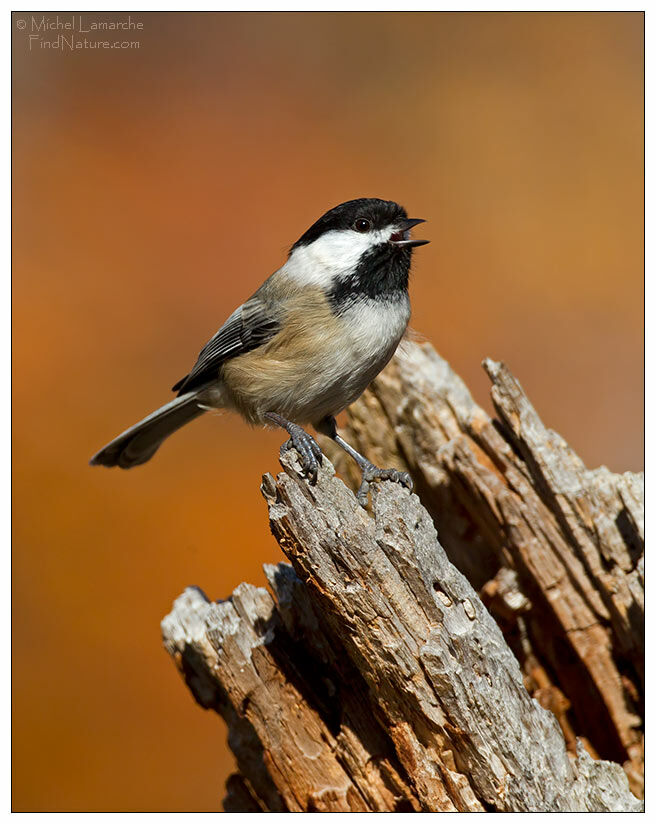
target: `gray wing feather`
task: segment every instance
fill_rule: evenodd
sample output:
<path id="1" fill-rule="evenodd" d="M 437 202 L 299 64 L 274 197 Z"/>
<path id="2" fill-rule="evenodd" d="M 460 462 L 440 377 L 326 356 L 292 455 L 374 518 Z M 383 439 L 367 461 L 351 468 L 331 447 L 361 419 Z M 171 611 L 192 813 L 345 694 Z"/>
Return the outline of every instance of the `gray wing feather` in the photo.
<path id="1" fill-rule="evenodd" d="M 272 312 L 271 306 L 261 299 L 256 294 L 232 314 L 219 330 L 203 348 L 191 372 L 173 386 L 173 391 L 177 391 L 181 394 L 189 391 L 217 378 L 219 366 L 229 359 L 254 349 L 270 340 L 280 330 L 279 316 Z"/>

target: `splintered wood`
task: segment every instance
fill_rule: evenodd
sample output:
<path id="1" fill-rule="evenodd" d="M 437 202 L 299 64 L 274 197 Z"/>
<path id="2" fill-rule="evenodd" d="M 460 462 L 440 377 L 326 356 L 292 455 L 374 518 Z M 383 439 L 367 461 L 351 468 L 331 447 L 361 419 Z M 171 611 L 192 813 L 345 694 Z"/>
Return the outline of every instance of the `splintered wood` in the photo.
<path id="1" fill-rule="evenodd" d="M 587 469 L 560 437 L 546 428 L 506 366 L 486 360 L 497 421 L 474 403 L 464 384 L 428 344 L 408 343 L 350 411 L 347 440 L 379 465 L 408 469 L 414 478 L 416 495 L 389 481 L 374 487 L 370 513 L 363 510 L 326 459 L 315 487 L 305 482 L 292 451 L 283 459 L 284 473 L 262 480 L 272 531 L 291 563 L 264 567 L 271 592 L 242 583 L 226 601 L 211 603 L 196 587 L 184 591 L 162 624 L 164 641 L 198 703 L 223 715 L 240 771 L 229 779 L 223 808 L 235 811 L 631 811 L 641 809 L 642 773 L 644 558 L 642 476 Z M 358 484 L 349 464 L 323 444 L 349 485 Z"/>

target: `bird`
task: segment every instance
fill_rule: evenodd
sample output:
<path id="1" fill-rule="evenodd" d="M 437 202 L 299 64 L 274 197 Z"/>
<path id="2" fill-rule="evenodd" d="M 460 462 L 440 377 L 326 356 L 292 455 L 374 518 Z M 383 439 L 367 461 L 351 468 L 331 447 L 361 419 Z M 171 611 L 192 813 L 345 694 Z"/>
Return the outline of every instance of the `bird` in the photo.
<path id="1" fill-rule="evenodd" d="M 366 508 L 371 482 L 388 479 L 413 489 L 408 472 L 377 467 L 339 436 L 335 416 L 354 402 L 391 359 L 407 329 L 411 310 L 408 290 L 412 250 L 430 241 L 412 238 L 409 230 L 426 220 L 407 217 L 407 211 L 396 202 L 375 198 L 356 198 L 331 208 L 309 227 L 291 247 L 286 260 L 224 323 L 201 351 L 192 370 L 172 387 L 178 396 L 117 436 L 91 458 L 90 464 L 128 469 L 148 462 L 166 438 L 210 409 L 236 410 L 250 425 L 277 425 L 289 435 L 279 452 L 296 449 L 303 474 L 314 485 L 323 457 L 319 444 L 304 427 L 311 425 L 315 431 L 331 439 L 356 461 L 363 475 L 356 499 Z"/>

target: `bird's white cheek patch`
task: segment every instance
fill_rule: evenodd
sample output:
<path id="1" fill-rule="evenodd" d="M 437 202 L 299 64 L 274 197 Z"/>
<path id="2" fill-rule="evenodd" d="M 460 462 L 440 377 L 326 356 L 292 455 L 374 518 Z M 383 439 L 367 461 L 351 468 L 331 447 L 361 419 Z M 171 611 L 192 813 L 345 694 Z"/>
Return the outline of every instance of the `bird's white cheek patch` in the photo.
<path id="1" fill-rule="evenodd" d="M 338 279 L 345 276 L 356 268 L 363 254 L 374 246 L 387 241 L 391 234 L 392 228 L 371 233 L 359 233 L 352 230 L 329 231 L 310 244 L 295 249 L 280 271 L 298 283 L 328 288 Z"/>

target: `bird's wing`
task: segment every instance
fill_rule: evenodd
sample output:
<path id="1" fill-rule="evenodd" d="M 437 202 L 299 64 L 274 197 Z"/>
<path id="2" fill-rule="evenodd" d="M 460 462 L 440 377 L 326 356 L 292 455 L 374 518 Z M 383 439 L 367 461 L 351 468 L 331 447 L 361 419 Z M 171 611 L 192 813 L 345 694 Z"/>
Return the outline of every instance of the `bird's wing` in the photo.
<path id="1" fill-rule="evenodd" d="M 196 363 L 190 373 L 175 384 L 172 389 L 182 394 L 197 388 L 206 383 L 217 378 L 219 366 L 227 360 L 254 349 L 266 343 L 280 330 L 280 316 L 273 311 L 271 305 L 256 294 L 234 312 L 200 352 Z"/>

